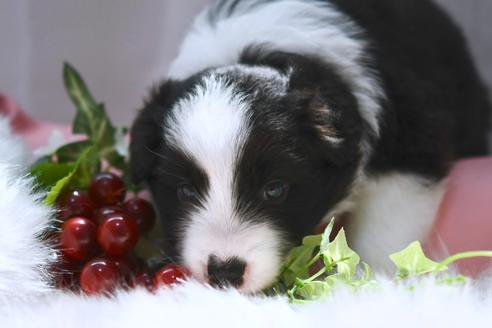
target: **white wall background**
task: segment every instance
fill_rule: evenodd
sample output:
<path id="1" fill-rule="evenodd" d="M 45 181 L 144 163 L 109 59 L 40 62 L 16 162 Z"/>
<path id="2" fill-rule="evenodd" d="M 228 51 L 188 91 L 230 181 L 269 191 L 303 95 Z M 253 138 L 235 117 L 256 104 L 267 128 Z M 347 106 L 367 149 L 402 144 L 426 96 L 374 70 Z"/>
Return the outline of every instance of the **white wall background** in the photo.
<path id="1" fill-rule="evenodd" d="M 147 89 L 161 68 L 166 67 L 175 55 L 180 41 L 193 17 L 209 0 L 23 0 L 0 0 L 0 91 L 9 94 L 27 111 L 37 118 L 69 123 L 73 114 L 73 109 L 64 92 L 61 76 L 62 63 L 66 60 L 74 64 L 81 72 L 98 100 L 104 101 L 112 117 L 120 124 L 129 124 Z M 489 22 L 492 15 L 492 0 L 437 0 L 447 7 L 463 26 L 473 48 L 473 52 L 487 81 L 492 85 L 492 28 Z"/>

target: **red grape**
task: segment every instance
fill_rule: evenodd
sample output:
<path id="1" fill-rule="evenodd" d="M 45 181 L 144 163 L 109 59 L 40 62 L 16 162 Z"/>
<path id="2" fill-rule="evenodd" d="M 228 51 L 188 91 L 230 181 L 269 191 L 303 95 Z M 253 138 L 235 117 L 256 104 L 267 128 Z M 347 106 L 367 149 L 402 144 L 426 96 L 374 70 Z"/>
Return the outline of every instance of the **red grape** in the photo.
<path id="1" fill-rule="evenodd" d="M 116 267 L 119 274 L 120 280 L 120 282 L 126 285 L 128 285 L 129 284 L 133 274 L 132 270 L 126 258 L 118 257 L 107 257 L 107 259 L 113 262 L 113 263 Z"/>
<path id="2" fill-rule="evenodd" d="M 141 232 L 146 232 L 150 230 L 153 226 L 156 218 L 156 214 L 154 209 L 150 202 L 140 198 L 135 197 L 127 201 L 124 205 L 125 210 L 134 218 Z"/>
<path id="3" fill-rule="evenodd" d="M 94 201 L 100 205 L 115 205 L 124 200 L 126 192 L 124 183 L 122 179 L 114 174 L 109 172 L 104 172 L 97 175 L 92 182 L 89 190 L 89 194 L 93 201 Z"/>
<path id="4" fill-rule="evenodd" d="M 78 190 L 74 190 L 63 194 L 57 203 L 59 208 L 58 215 L 59 218 L 64 221 L 72 217 L 80 216 L 90 218 L 94 209 L 94 205 L 87 193 Z"/>
<path id="5" fill-rule="evenodd" d="M 104 258 L 98 258 L 100 259 L 95 259 L 87 263 L 82 270 L 80 277 L 80 285 L 83 291 L 88 294 L 94 294 L 109 293 L 113 291 L 117 285 L 120 277 L 118 269 L 111 259 Z"/>
<path id="6" fill-rule="evenodd" d="M 97 240 L 99 244 L 105 251 L 108 255 L 115 256 L 123 256 L 133 249 L 138 241 L 139 237 L 138 228 L 134 220 L 126 214 L 122 213 L 118 214 L 117 213 L 105 219 L 98 229 L 97 234 Z"/>
<path id="7" fill-rule="evenodd" d="M 68 259 L 79 261 L 85 260 L 96 253 L 98 249 L 96 239 L 97 226 L 91 221 L 83 217 L 75 217 L 64 222 L 60 236 L 60 245 L 62 254 Z"/>
<path id="8" fill-rule="evenodd" d="M 109 218 L 110 216 L 119 215 L 123 214 L 125 211 L 124 209 L 118 206 L 106 206 L 98 209 L 94 214 L 93 221 L 97 224 L 99 225 L 103 223 L 105 219 Z"/>
<path id="9" fill-rule="evenodd" d="M 131 283 L 131 287 L 135 288 L 138 287 L 145 287 L 148 291 L 152 291 L 153 289 L 153 278 L 151 274 L 146 272 L 141 272 L 136 274 L 133 278 Z"/>
<path id="10" fill-rule="evenodd" d="M 189 274 L 188 270 L 182 267 L 175 264 L 169 264 L 165 266 L 155 274 L 153 285 L 155 290 L 161 286 L 168 286 L 180 283 L 185 280 Z"/>

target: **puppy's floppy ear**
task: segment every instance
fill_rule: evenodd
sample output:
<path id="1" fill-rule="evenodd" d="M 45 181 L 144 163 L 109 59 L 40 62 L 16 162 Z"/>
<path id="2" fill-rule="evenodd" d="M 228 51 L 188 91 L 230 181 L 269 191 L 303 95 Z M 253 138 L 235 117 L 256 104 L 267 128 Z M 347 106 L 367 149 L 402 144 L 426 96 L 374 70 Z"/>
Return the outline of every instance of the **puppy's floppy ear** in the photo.
<path id="1" fill-rule="evenodd" d="M 360 143 L 362 132 L 364 127 L 359 113 L 356 100 L 347 84 L 340 76 L 335 67 L 316 57 L 276 51 L 270 51 L 266 48 L 261 46 L 252 46 L 243 53 L 241 59 L 243 63 L 254 65 L 266 65 L 276 69 L 282 73 L 289 76 L 289 85 L 285 104 L 286 108 L 295 108 L 297 117 L 296 121 L 300 123 L 301 134 L 307 138 L 307 144 L 315 153 L 325 157 L 330 163 L 341 166 L 360 157 Z"/>
<path id="2" fill-rule="evenodd" d="M 331 86 L 316 84 L 309 88 L 303 88 L 297 89 L 294 85 L 290 95 L 297 106 L 298 116 L 300 124 L 301 132 L 307 139 L 308 145 L 316 153 L 321 155 L 329 162 L 338 166 L 342 166 L 357 159 L 360 155 L 360 145 L 362 125 L 355 101 L 352 101 L 350 93 L 346 94 L 337 90 L 339 86 Z"/>
<path id="3" fill-rule="evenodd" d="M 313 147 L 315 152 L 321 154 L 330 162 L 338 166 L 342 166 L 356 160 L 360 157 L 360 143 L 362 135 L 363 126 L 356 100 L 349 87 L 340 77 L 334 68 L 318 59 L 314 58 L 299 58 L 292 63 L 289 87 L 289 96 L 292 102 L 296 103 L 300 122 L 302 122 L 303 133 L 308 139 L 308 143 Z"/>
<path id="4" fill-rule="evenodd" d="M 172 106 L 181 90 L 181 82 L 169 80 L 163 83 L 151 91 L 151 94 L 140 111 L 131 128 L 130 157 L 130 169 L 131 177 L 134 183 L 139 184 L 145 180 L 148 179 L 157 162 L 158 154 L 164 144 L 163 133 L 165 115 L 166 111 Z"/>

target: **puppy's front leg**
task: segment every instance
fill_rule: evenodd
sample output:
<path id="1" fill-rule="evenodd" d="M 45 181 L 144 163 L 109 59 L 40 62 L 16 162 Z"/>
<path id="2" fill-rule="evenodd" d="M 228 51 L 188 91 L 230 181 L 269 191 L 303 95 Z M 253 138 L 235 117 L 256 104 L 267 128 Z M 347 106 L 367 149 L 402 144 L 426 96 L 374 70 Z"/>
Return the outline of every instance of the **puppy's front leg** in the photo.
<path id="1" fill-rule="evenodd" d="M 436 182 L 427 180 L 415 175 L 394 173 L 377 177 L 366 178 L 360 188 L 355 201 L 355 206 L 347 223 L 346 227 L 349 243 L 365 262 L 369 264 L 378 272 L 390 273 L 394 268 L 388 257 L 392 253 L 402 250 L 411 242 L 417 240 L 423 241 L 430 229 L 439 206 L 444 190 L 444 182 Z"/>

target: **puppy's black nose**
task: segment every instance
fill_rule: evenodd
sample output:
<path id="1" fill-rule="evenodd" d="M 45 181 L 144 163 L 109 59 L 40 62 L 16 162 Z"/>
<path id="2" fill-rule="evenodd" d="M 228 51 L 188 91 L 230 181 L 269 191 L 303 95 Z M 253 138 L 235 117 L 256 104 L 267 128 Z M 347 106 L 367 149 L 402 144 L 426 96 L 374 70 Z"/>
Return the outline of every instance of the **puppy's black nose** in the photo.
<path id="1" fill-rule="evenodd" d="M 229 286 L 238 287 L 242 285 L 243 281 L 243 277 L 246 267 L 246 263 L 242 260 L 236 257 L 232 257 L 225 260 L 220 260 L 216 255 L 210 255 L 208 261 L 208 267 L 207 265 L 209 283 L 213 286 L 220 287 L 224 287 Z"/>

